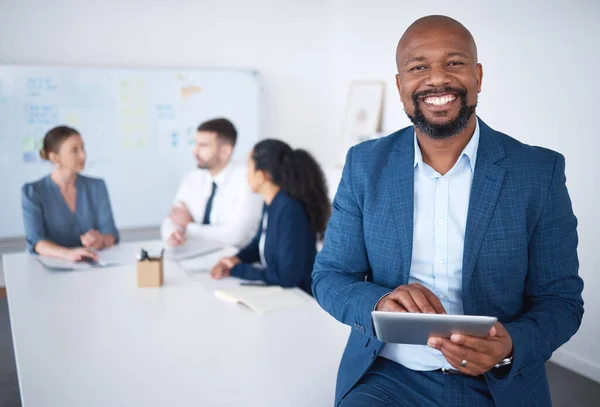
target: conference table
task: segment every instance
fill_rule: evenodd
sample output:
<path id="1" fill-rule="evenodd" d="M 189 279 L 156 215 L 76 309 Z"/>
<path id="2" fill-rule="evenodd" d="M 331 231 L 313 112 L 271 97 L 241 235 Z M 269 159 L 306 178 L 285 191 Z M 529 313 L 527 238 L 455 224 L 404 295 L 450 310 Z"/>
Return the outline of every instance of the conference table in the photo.
<path id="1" fill-rule="evenodd" d="M 46 268 L 33 256 L 24 252 L 3 256 L 10 316 L 22 403 L 24 407 L 75 406 L 333 406 L 337 369 L 350 329 L 334 320 L 309 296 L 298 290 L 307 299 L 300 305 L 259 315 L 242 305 L 220 300 L 214 296 L 214 290 L 239 286 L 238 279 L 211 280 L 208 271 L 190 272 L 174 261 L 164 261 L 164 285 L 159 288 L 137 288 L 135 262 L 122 266 L 73 271 L 53 271 Z M 204 256 L 199 261 L 207 268 L 222 256 L 233 254 L 230 247 Z M 128 242 L 133 257 L 140 247 L 161 242 Z"/>

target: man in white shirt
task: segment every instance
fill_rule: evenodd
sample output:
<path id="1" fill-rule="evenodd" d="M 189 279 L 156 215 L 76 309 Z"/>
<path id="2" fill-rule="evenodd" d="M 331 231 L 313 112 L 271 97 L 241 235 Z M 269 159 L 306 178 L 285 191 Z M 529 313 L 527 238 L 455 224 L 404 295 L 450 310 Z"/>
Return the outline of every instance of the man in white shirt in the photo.
<path id="1" fill-rule="evenodd" d="M 231 158 L 237 138 L 237 132 L 233 124 L 228 119 L 218 118 L 203 123 L 198 127 L 194 154 L 199 167 L 185 175 L 181 183 L 169 215 L 164 219 L 161 229 L 162 238 L 171 246 L 177 246 L 185 243 L 186 239 L 205 240 L 220 243 L 228 246 L 245 247 L 256 233 L 261 217 L 263 203 L 258 195 L 253 194 L 247 183 L 246 168 L 231 163 Z"/>

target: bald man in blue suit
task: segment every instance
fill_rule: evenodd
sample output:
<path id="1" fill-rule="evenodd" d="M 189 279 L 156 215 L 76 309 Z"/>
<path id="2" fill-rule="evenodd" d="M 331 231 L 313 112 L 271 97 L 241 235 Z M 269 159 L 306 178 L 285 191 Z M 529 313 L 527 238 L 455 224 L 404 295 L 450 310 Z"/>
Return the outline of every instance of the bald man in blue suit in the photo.
<path id="1" fill-rule="evenodd" d="M 428 16 L 414 22 L 403 35 L 397 47 L 397 85 L 404 108 L 414 125 L 384 138 L 361 144 L 349 150 L 322 251 L 317 256 L 313 273 L 313 294 L 322 307 L 338 320 L 353 327 L 339 369 L 335 401 L 339 406 L 476 406 L 523 407 L 552 405 L 544 362 L 579 329 L 583 313 L 582 281 L 578 274 L 577 225 L 566 186 L 564 156 L 550 150 L 524 144 L 487 126 L 475 113 L 483 76 L 482 67 L 478 62 L 476 45 L 469 31 L 457 21 L 443 16 Z M 384 344 L 376 339 L 371 316 L 372 310 L 496 316 L 499 320 L 485 339 L 456 333 L 450 338 L 430 338 L 427 345 Z"/>

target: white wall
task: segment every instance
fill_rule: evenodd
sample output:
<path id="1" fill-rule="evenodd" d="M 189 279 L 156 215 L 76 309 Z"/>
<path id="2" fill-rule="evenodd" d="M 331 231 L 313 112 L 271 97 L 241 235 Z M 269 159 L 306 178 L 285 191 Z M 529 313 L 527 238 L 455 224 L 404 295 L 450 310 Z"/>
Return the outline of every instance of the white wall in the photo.
<path id="1" fill-rule="evenodd" d="M 525 142 L 555 149 L 566 155 L 568 184 L 579 221 L 581 274 L 586 284 L 584 295 L 587 310 L 582 327 L 576 336 L 555 354 L 556 361 L 600 382 L 600 348 L 596 346 L 600 319 L 594 310 L 600 308 L 600 297 L 593 294 L 600 289 L 600 263 L 594 244 L 600 240 L 600 221 L 596 213 L 600 200 L 594 184 L 592 168 L 600 142 L 595 117 L 600 86 L 596 78 L 600 63 L 597 40 L 600 36 L 600 3 L 594 0 L 480 1 L 455 1 L 431 0 L 426 3 L 391 0 L 281 0 L 277 2 L 234 0 L 206 1 L 120 0 L 97 1 L 91 0 L 0 0 L 0 63 L 65 64 L 106 66 L 235 67 L 258 69 L 265 78 L 264 136 L 283 138 L 296 146 L 308 148 L 325 164 L 336 163 L 341 153 L 339 136 L 348 83 L 357 79 L 387 80 L 388 85 L 382 128 L 391 131 L 409 124 L 401 108 L 394 85 L 396 43 L 407 26 L 418 17 L 429 14 L 445 14 L 455 17 L 471 30 L 478 44 L 480 60 L 484 67 L 484 80 L 478 113 L 488 124 Z"/>

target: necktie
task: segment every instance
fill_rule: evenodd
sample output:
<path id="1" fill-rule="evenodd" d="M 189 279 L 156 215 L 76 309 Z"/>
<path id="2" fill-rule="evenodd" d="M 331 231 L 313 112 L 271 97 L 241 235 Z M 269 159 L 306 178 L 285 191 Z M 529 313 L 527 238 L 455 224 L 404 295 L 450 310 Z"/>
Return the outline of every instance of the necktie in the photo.
<path id="1" fill-rule="evenodd" d="M 206 206 L 203 220 L 203 224 L 206 225 L 210 224 L 210 216 L 212 208 L 212 205 L 216 190 L 217 186 L 215 182 L 213 180 L 212 185 L 212 189 L 211 194 L 207 202 Z"/>

